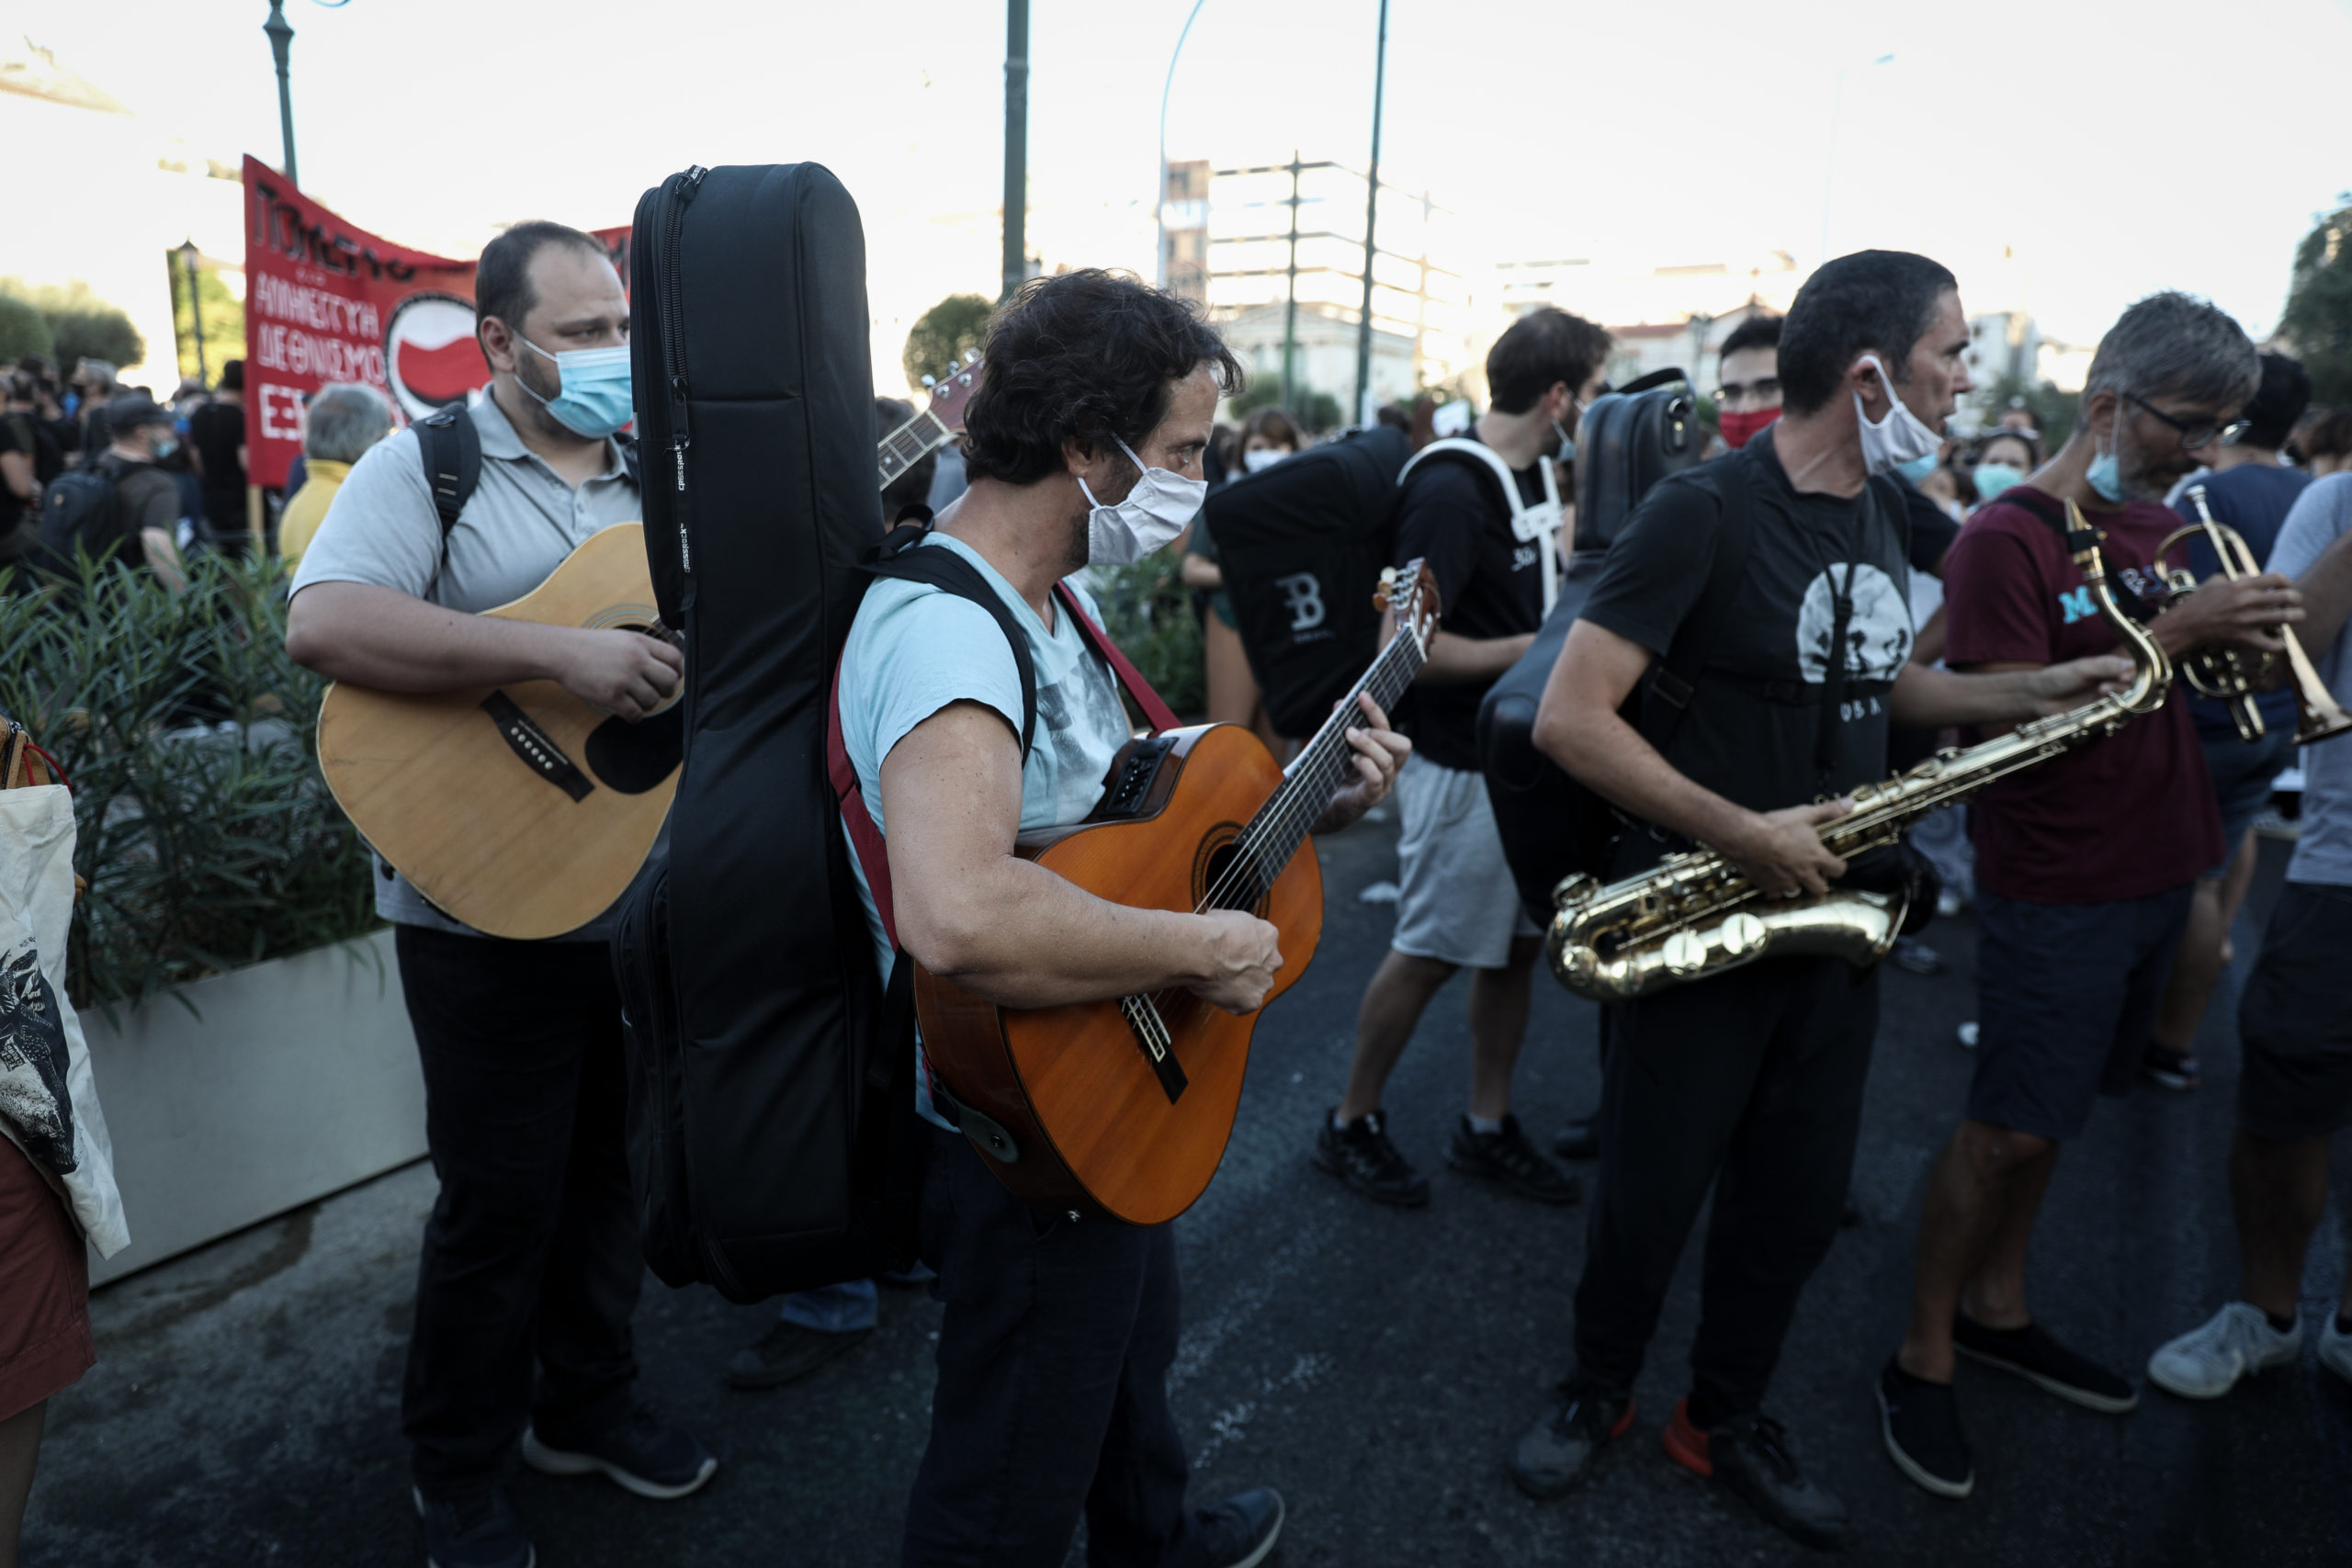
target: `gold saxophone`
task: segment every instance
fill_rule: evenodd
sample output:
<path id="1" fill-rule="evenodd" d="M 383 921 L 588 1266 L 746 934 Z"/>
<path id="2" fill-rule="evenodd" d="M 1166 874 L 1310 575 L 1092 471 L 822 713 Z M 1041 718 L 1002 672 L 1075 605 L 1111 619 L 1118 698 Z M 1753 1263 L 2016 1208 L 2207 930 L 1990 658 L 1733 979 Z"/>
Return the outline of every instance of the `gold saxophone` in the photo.
<path id="1" fill-rule="evenodd" d="M 1597 1001 L 1623 1001 L 1771 956 L 1826 954 L 1863 968 L 1880 960 L 1899 934 L 1908 906 L 1908 895 L 1842 889 L 1789 898 L 1769 897 L 1723 854 L 1703 848 L 1670 855 L 1647 873 L 1604 886 L 1592 875 L 1574 875 L 1560 883 L 1545 944 L 1554 972 L 1567 989 Z M 1825 847 L 1844 860 L 1897 841 L 1905 829 L 1929 813 L 1962 800 L 1994 781 L 2048 761 L 2163 706 L 2172 678 L 2171 661 L 2150 636 L 2117 606 L 2095 537 L 2071 501 L 2066 503 L 2071 537 L 2087 541 L 2074 555 L 2092 601 L 2135 660 L 2135 675 L 2127 688 L 1965 750 L 1947 749 L 1894 778 L 1851 791 L 1854 810 L 1819 829 Z"/>

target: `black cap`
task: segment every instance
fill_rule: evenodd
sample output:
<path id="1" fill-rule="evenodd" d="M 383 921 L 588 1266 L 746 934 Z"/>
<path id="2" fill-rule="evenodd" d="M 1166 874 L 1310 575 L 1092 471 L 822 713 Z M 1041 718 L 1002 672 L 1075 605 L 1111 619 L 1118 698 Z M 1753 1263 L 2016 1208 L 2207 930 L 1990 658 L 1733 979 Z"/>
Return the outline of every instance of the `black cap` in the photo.
<path id="1" fill-rule="evenodd" d="M 149 397 L 138 394 L 128 394 L 112 399 L 104 406 L 109 433 L 119 435 L 149 424 L 173 423 L 174 415 Z"/>

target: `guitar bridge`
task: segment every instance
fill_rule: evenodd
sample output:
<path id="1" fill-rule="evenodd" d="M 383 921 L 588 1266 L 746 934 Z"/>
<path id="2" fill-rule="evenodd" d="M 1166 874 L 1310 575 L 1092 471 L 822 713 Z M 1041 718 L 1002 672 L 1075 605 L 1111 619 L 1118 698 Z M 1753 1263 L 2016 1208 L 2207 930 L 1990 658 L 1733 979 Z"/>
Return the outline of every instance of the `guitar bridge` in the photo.
<path id="1" fill-rule="evenodd" d="M 1155 1003 L 1148 998 L 1126 997 L 1120 999 L 1119 1007 L 1170 1104 L 1175 1104 L 1188 1086 L 1188 1079 L 1173 1054 L 1172 1039 Z"/>

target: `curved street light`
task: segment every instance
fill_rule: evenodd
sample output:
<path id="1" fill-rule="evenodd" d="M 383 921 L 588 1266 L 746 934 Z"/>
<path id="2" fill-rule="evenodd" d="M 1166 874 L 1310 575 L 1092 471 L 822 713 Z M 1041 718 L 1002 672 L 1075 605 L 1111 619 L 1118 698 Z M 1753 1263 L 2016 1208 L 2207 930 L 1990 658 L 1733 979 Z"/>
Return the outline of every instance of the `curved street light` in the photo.
<path id="1" fill-rule="evenodd" d="M 1166 174 L 1167 170 L 1165 130 L 1169 101 L 1174 71 L 1191 28 L 1206 1 L 1194 0 L 1172 52 L 1164 85 L 1159 121 L 1159 156 L 1154 183 L 1154 207 L 1156 225 L 1156 281 L 1164 289 L 1169 283 L 1165 243 Z"/>

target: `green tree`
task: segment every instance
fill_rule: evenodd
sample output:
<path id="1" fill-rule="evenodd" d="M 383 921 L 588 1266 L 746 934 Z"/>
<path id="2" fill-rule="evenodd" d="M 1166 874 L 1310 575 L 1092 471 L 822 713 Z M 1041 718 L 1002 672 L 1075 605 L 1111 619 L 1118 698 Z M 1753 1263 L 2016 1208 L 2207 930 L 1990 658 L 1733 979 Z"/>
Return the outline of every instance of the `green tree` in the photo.
<path id="1" fill-rule="evenodd" d="M 0 292 L 28 302 L 44 319 L 53 340 L 53 355 L 69 375 L 75 361 L 84 357 L 98 358 L 119 367 L 138 363 L 145 357 L 144 341 L 123 310 L 100 299 L 85 283 L 77 281 L 62 288 L 48 286 L 29 288 L 17 278 L 0 279 Z"/>
<path id="2" fill-rule="evenodd" d="M 962 358 L 965 353 L 983 347 L 987 326 L 995 308 L 991 302 L 978 294 L 956 294 L 948 296 L 922 314 L 910 331 L 901 357 L 910 388 L 921 388 L 924 375 L 935 376 Z"/>
<path id="3" fill-rule="evenodd" d="M 2032 414 L 2046 453 L 2054 451 L 2070 436 L 2078 416 L 2081 393 L 2062 391 L 2051 381 L 2035 382 L 2007 373 L 1978 391 L 1985 429 L 1992 429 L 2004 411 L 2021 405 Z"/>
<path id="4" fill-rule="evenodd" d="M 28 302 L 9 295 L 0 295 L 0 361 L 10 361 L 27 355 L 51 355 L 53 352 L 53 338 L 45 318 Z"/>
<path id="5" fill-rule="evenodd" d="M 2352 401 L 2352 193 L 2346 193 L 2346 205 L 2322 219 L 2301 243 L 2295 254 L 2288 301 L 2280 321 L 2281 333 L 2290 340 L 2312 378 L 2315 402 L 2338 406 Z"/>
<path id="6" fill-rule="evenodd" d="M 216 381 L 224 361 L 243 356 L 245 337 L 244 311 L 242 302 L 233 297 L 220 274 L 198 267 L 196 297 L 200 305 L 204 344 L 204 369 Z M 176 252 L 167 252 L 172 289 L 179 375 L 187 377 L 198 374 L 198 357 L 191 325 L 187 271 Z"/>
<path id="7" fill-rule="evenodd" d="M 1320 434 L 1340 426 L 1343 412 L 1337 399 L 1330 394 L 1305 387 L 1295 387 L 1293 406 L 1285 410 L 1307 434 Z M 1244 417 L 1262 407 L 1282 407 L 1282 387 L 1278 375 L 1255 379 L 1226 405 L 1230 414 Z"/>

